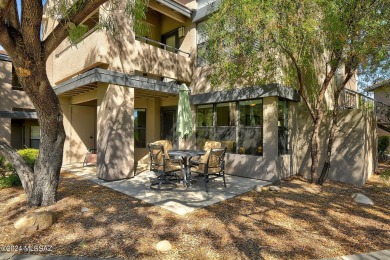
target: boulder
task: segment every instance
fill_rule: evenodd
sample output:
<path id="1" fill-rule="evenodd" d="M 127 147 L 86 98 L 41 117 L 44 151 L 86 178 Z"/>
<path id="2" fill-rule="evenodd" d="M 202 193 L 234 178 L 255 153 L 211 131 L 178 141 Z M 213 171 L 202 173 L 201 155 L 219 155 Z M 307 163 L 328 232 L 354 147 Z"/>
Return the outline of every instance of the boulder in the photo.
<path id="1" fill-rule="evenodd" d="M 258 192 L 262 192 L 262 186 L 260 185 L 255 185 L 254 188 L 255 191 Z"/>
<path id="2" fill-rule="evenodd" d="M 360 193 L 354 193 L 353 195 L 352 193 L 352 198 L 353 198 L 355 202 L 362 204 L 370 205 L 374 205 L 374 203 L 371 199 L 364 195 Z"/>
<path id="3" fill-rule="evenodd" d="M 276 186 L 269 186 L 269 191 L 280 191 L 280 187 Z"/>
<path id="4" fill-rule="evenodd" d="M 82 213 L 87 212 L 89 211 L 89 208 L 86 207 L 82 207 L 81 212 L 84 212 Z"/>
<path id="5" fill-rule="evenodd" d="M 53 212 L 47 211 L 49 212 L 35 212 L 29 213 L 24 216 L 20 217 L 14 224 L 15 229 L 25 234 L 29 234 L 33 233 L 38 230 L 42 230 L 47 228 L 54 224 L 56 221 L 56 214 Z"/>
<path id="6" fill-rule="evenodd" d="M 172 246 L 168 240 L 163 240 L 159 242 L 156 245 L 156 250 L 161 252 L 165 252 L 171 250 L 172 248 Z"/>

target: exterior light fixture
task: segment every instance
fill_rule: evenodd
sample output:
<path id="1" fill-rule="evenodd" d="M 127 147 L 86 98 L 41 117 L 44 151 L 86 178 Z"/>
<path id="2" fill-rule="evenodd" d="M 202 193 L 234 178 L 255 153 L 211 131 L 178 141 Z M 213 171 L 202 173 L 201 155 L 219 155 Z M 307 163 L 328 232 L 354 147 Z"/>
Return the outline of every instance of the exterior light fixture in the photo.
<path id="1" fill-rule="evenodd" d="M 178 30 L 178 37 L 181 38 L 185 36 L 185 27 L 183 26 L 181 27 L 179 27 Z"/>

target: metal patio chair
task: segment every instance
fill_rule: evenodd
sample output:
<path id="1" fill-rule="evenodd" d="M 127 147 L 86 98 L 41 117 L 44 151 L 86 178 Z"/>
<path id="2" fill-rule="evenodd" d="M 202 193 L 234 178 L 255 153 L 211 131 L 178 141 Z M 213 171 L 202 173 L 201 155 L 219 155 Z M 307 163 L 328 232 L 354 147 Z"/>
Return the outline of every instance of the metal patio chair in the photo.
<path id="1" fill-rule="evenodd" d="M 223 178 L 224 185 L 226 188 L 225 173 L 225 160 L 226 148 L 212 148 L 211 150 L 206 152 L 206 153 L 196 167 L 191 167 L 191 172 L 196 173 L 200 176 L 203 176 L 205 185 L 206 192 L 208 192 L 208 184 L 209 180 L 219 177 Z"/>
<path id="2" fill-rule="evenodd" d="M 210 140 L 206 141 L 204 145 L 203 150 L 207 152 L 214 148 L 221 148 L 221 142 L 217 141 L 213 141 Z M 204 155 L 202 156 L 198 156 L 190 159 L 190 161 L 189 161 L 191 166 L 197 166 L 202 159 Z"/>
<path id="3" fill-rule="evenodd" d="M 182 166 L 180 162 L 177 164 L 172 163 L 172 162 L 168 155 L 165 151 L 164 146 L 159 144 L 148 144 L 148 146 L 150 157 L 150 170 L 158 174 L 158 181 L 151 184 L 151 188 L 155 189 L 155 186 L 159 186 L 156 188 L 160 190 L 162 185 L 167 185 L 172 186 L 169 188 L 174 188 L 176 185 L 176 183 L 172 181 L 179 181 L 180 179 L 179 175 L 177 175 L 177 172 L 182 171 Z"/>

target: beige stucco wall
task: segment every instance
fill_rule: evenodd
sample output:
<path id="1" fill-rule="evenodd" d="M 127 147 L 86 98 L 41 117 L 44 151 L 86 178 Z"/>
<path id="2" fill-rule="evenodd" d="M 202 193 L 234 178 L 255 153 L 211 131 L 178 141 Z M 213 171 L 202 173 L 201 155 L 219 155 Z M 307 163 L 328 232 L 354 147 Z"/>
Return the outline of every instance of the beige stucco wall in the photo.
<path id="1" fill-rule="evenodd" d="M 390 105 L 390 86 L 383 86 L 385 87 L 380 87 L 375 89 L 374 92 L 374 98 L 379 101 L 383 103 L 388 104 Z"/>
<path id="2" fill-rule="evenodd" d="M 32 109 L 34 108 L 30 100 L 24 91 L 16 90 L 12 90 L 12 63 L 7 61 L 0 60 L 0 101 L 1 99 L 0 106 L 0 111 L 12 111 L 12 108 L 23 108 Z"/>
<path id="3" fill-rule="evenodd" d="M 12 62 L 0 60 L 0 111 L 12 111 L 13 108 L 19 108 L 32 109 L 34 108 L 30 100 L 24 91 L 16 90 L 12 90 Z M 9 144 L 11 144 L 11 118 L 0 118 L 0 139 L 7 142 Z"/>
<path id="4" fill-rule="evenodd" d="M 358 109 L 352 110 L 344 110 L 340 112 L 339 121 L 334 141 L 329 178 L 339 181 L 345 182 L 357 185 L 363 185 L 367 179 L 375 171 L 376 131 L 375 119 L 372 112 Z M 311 161 L 310 154 L 310 143 L 312 124 L 308 114 L 301 105 L 296 106 L 297 126 L 293 132 L 293 141 L 292 145 L 295 149 L 293 152 L 293 173 L 309 177 Z M 321 155 L 319 172 L 321 171 L 326 153 L 326 142 L 328 135 L 328 127 L 330 124 L 330 112 L 325 119 L 320 131 L 320 149 Z"/>

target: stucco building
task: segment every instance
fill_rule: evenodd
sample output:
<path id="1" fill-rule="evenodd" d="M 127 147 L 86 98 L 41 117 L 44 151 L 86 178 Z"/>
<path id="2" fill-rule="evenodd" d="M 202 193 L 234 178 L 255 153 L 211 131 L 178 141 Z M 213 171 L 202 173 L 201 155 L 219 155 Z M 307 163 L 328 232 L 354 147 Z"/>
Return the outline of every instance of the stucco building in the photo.
<path id="1" fill-rule="evenodd" d="M 390 136 L 390 111 L 389 107 L 390 101 L 390 78 L 379 82 L 367 88 L 366 87 L 366 91 L 373 92 L 374 94 L 374 98 L 377 102 L 376 112 L 378 124 L 378 135 L 383 136 Z"/>
<path id="2" fill-rule="evenodd" d="M 1 140 L 6 141 L 16 149 L 29 148 L 39 148 L 40 138 L 40 130 L 36 114 L 33 105 L 21 87 L 9 57 L 4 50 L 0 50 L 0 132 L 0 136 Z"/>
<path id="3" fill-rule="evenodd" d="M 85 20 L 90 30 L 76 46 L 66 40 L 54 51 L 47 62 L 48 76 L 61 102 L 64 114 L 67 137 L 65 145 L 64 164 L 83 161 L 87 149 L 97 149 L 97 176 L 105 180 L 115 180 L 134 177 L 137 166 L 144 163 L 148 153 L 147 144 L 160 139 L 170 139 L 177 148 L 201 148 L 206 140 L 219 140 L 228 148 L 226 169 L 228 174 L 267 180 L 275 180 L 295 174 L 308 174 L 310 159 L 309 143 L 311 123 L 298 94 L 291 86 L 283 86 L 277 83 L 261 86 L 241 86 L 237 89 L 228 91 L 222 88 L 212 89 L 205 76 L 205 69 L 196 53 L 203 43 L 197 27 L 208 15 L 207 1 L 174 0 L 150 0 L 146 16 L 149 29 L 148 35 L 139 35 L 132 31 L 126 17 L 117 13 L 116 18 L 120 22 L 119 33 L 113 36 L 95 27 L 101 17 L 106 15 L 104 8 L 98 9 Z M 361 185 L 375 169 L 376 127 L 374 113 L 363 107 L 353 106 L 343 111 L 341 127 L 336 137 L 330 178 Z M 185 141 L 177 138 L 175 128 L 178 98 L 178 85 L 185 82 L 190 89 L 195 134 Z M 43 31 L 44 37 L 52 30 L 54 22 L 47 19 Z M 356 91 L 356 82 L 352 81 L 348 88 Z M 320 135 L 325 138 L 328 134 L 323 130 Z M 322 158 L 326 148 L 323 144 Z"/>

